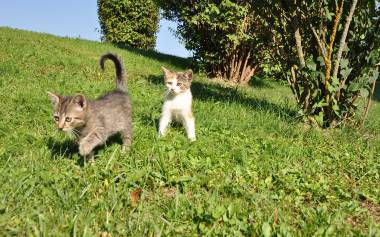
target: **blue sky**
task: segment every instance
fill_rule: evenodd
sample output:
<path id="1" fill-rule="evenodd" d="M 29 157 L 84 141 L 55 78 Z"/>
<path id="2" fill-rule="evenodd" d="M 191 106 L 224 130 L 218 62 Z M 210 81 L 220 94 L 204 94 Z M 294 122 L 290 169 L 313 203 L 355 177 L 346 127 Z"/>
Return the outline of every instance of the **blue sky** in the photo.
<path id="1" fill-rule="evenodd" d="M 24 29 L 39 32 L 44 32 L 60 36 L 77 37 L 92 40 L 100 41 L 99 24 L 97 14 L 97 0 L 65 0 L 61 1 L 55 0 L 5 0 L 0 2 L 0 26 L 8 26 L 13 28 Z M 176 23 L 161 19 L 159 32 L 157 36 L 157 41 L 156 50 L 163 53 L 185 57 L 190 56 L 190 53 L 179 42 L 169 30 L 170 27 L 175 29 Z"/>

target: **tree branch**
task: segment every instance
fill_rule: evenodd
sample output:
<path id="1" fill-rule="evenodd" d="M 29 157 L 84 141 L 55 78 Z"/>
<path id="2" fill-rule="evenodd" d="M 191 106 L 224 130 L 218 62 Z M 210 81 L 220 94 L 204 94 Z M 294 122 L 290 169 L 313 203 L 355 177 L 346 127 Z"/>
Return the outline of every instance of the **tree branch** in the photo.
<path id="1" fill-rule="evenodd" d="M 302 39 L 300 33 L 298 25 L 294 33 L 294 36 L 296 41 L 296 45 L 298 56 L 300 62 L 300 66 L 301 68 L 305 67 L 306 64 L 305 63 L 304 55 L 302 47 Z"/>
<path id="2" fill-rule="evenodd" d="M 319 47 L 323 56 L 323 58 L 326 58 L 326 49 L 323 45 L 321 40 L 315 29 L 312 25 L 311 23 L 310 26 L 315 37 L 317 41 Z"/>
<path id="3" fill-rule="evenodd" d="M 296 82 L 297 78 L 296 77 L 295 67 L 294 64 L 291 68 L 292 80 L 288 77 L 286 77 L 287 79 L 294 96 L 295 96 L 295 98 L 298 104 L 300 101 L 300 95 L 298 90 L 296 90 Z"/>
<path id="4" fill-rule="evenodd" d="M 329 103 L 330 99 L 330 97 L 328 91 L 330 83 L 331 75 L 331 60 L 333 51 L 333 47 L 335 39 L 342 13 L 343 12 L 344 0 L 342 0 L 340 8 L 337 4 L 336 9 L 336 16 L 334 21 L 333 30 L 331 34 L 330 41 L 327 49 L 325 61 L 326 70 L 325 75 L 325 92 L 326 90 L 325 98 L 327 103 Z"/>
<path id="5" fill-rule="evenodd" d="M 352 20 L 354 12 L 355 11 L 358 0 L 353 0 L 350 10 L 349 15 L 347 16 L 343 32 L 340 40 L 339 47 L 336 60 L 335 61 L 334 69 L 333 73 L 333 77 L 337 77 L 341 59 L 344 48 L 346 44 L 346 40 L 350 24 Z"/>
<path id="6" fill-rule="evenodd" d="M 248 54 L 246 55 L 244 64 L 243 65 L 243 69 L 242 69 L 239 81 L 243 81 L 244 79 L 244 75 L 246 72 L 247 64 L 250 57 L 251 52 L 251 48 L 248 49 Z"/>
<path id="7" fill-rule="evenodd" d="M 374 93 L 375 93 L 375 89 L 377 80 L 375 80 L 372 85 L 372 87 L 369 95 L 367 99 L 368 99 L 364 112 L 362 116 L 362 124 L 364 124 L 364 122 L 366 119 L 368 115 L 370 107 L 371 107 Z"/>

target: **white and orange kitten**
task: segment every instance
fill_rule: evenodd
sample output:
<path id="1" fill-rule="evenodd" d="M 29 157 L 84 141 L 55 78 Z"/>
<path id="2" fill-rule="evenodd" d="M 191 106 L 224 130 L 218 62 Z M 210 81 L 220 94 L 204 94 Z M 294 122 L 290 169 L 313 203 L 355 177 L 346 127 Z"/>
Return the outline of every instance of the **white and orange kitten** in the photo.
<path id="1" fill-rule="evenodd" d="M 159 124 L 159 138 L 165 135 L 167 127 L 173 120 L 182 123 L 186 130 L 187 136 L 191 141 L 196 141 L 195 128 L 195 120 L 192 113 L 192 95 L 190 89 L 193 74 L 191 70 L 184 72 L 173 72 L 163 67 L 161 68 L 164 73 L 164 77 L 165 85 L 167 88 L 167 92 L 164 103 L 162 108 L 162 112 Z"/>

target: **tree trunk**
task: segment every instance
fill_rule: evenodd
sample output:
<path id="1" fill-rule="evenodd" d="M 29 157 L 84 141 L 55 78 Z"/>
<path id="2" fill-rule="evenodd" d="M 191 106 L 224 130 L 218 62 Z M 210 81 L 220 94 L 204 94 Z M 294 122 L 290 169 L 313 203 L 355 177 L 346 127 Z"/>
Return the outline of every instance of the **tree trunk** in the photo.
<path id="1" fill-rule="evenodd" d="M 302 38 L 300 34 L 299 28 L 298 26 L 295 30 L 294 35 L 296 42 L 296 47 L 301 68 L 305 67 L 305 62 L 303 50 L 302 45 Z"/>
<path id="2" fill-rule="evenodd" d="M 352 20 L 353 16 L 358 0 L 353 0 L 352 5 L 350 9 L 349 15 L 347 16 L 346 21 L 342 35 L 340 40 L 339 47 L 333 73 L 333 77 L 337 77 L 339 68 L 340 66 L 340 62 L 344 48 L 344 47 L 346 44 L 346 40 L 350 24 Z"/>
<path id="3" fill-rule="evenodd" d="M 229 57 L 231 61 L 227 64 L 224 64 L 228 66 L 221 66 L 221 67 L 224 71 L 222 74 L 226 80 L 230 81 L 235 83 L 244 84 L 248 83 L 251 78 L 255 73 L 259 67 L 260 63 L 253 64 L 251 56 L 251 48 L 250 48 L 246 50 L 242 50 Z"/>

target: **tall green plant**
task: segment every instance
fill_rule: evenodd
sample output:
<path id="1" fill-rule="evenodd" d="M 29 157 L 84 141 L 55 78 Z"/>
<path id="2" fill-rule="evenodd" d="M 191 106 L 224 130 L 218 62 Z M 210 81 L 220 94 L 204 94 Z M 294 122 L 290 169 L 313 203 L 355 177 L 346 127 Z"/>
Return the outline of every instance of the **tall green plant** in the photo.
<path id="1" fill-rule="evenodd" d="M 153 0 L 98 0 L 98 14 L 101 30 L 103 40 L 109 42 L 129 45 L 135 48 L 148 49 L 152 49 L 155 47 L 156 39 L 156 33 L 158 29 L 159 17 L 159 11 L 157 6 Z"/>
<path id="2" fill-rule="evenodd" d="M 270 51 L 273 59 L 286 71 L 283 75 L 288 81 L 303 114 L 323 127 L 333 127 L 348 121 L 364 120 L 368 113 L 376 82 L 379 76 L 380 38 L 380 26 L 379 11 L 374 0 L 364 0 L 359 2 L 355 0 L 341 0 L 337 1 L 325 0 L 301 1 L 302 0 L 276 2 L 265 0 L 251 2 L 261 14 L 262 19 L 272 26 L 269 31 L 272 35 L 272 47 Z"/>
<path id="3" fill-rule="evenodd" d="M 196 2 L 189 0 L 181 1 L 171 0 L 159 1 L 165 17 L 178 22 L 177 34 L 185 44 L 186 48 L 194 52 L 194 57 L 211 77 L 222 77 L 232 82 L 241 83 L 247 83 L 260 66 L 262 61 L 262 51 L 258 50 L 264 38 L 257 35 L 258 29 L 262 26 L 251 10 L 251 6 L 245 1 L 235 1 L 225 0 L 217 1 L 201 0 Z"/>

